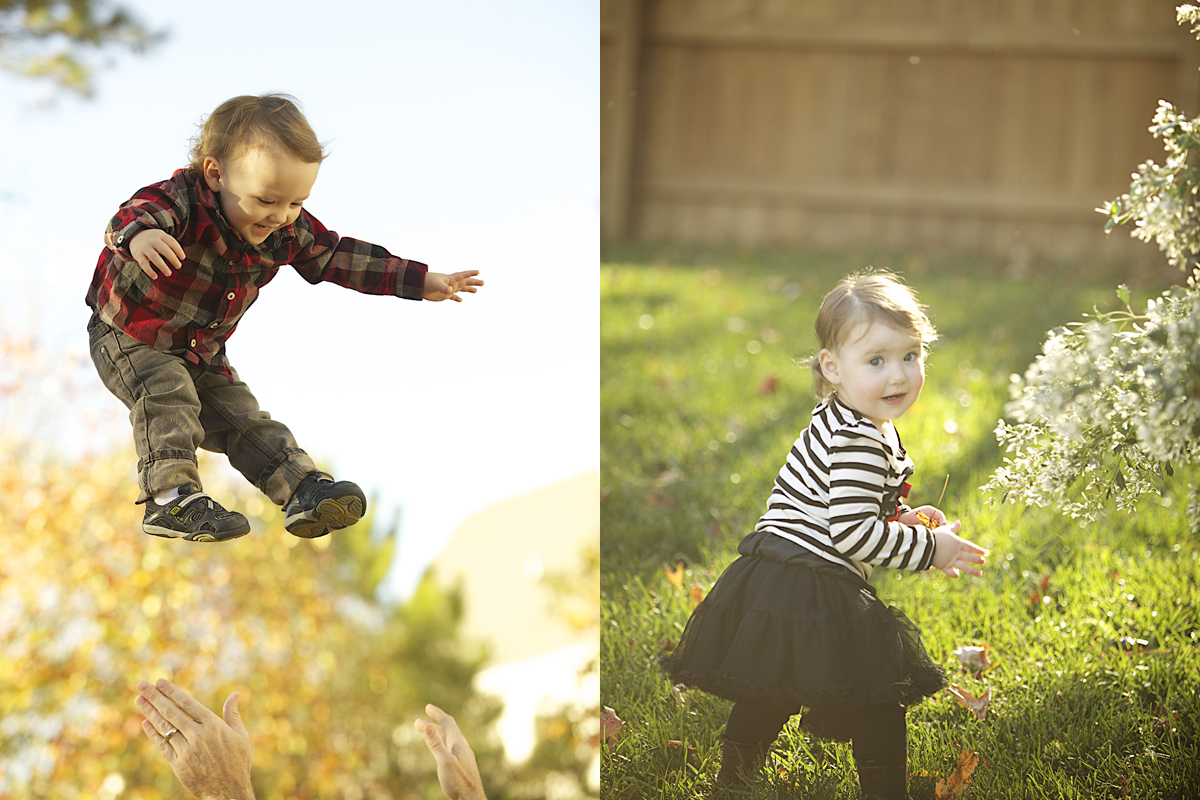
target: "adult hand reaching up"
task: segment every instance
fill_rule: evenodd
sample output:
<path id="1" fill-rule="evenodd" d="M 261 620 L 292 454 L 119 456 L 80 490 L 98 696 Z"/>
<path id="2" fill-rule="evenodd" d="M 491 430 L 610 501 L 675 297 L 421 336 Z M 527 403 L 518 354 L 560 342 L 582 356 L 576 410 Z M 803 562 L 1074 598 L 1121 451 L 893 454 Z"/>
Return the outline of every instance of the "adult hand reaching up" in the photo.
<path id="1" fill-rule="evenodd" d="M 239 693 L 234 692 L 225 700 L 222 720 L 184 691 L 161 678 L 153 687 L 143 680 L 136 685 L 140 696 L 134 701 L 145 718 L 142 724 L 145 734 L 158 748 L 185 789 L 203 800 L 256 800 L 250 779 L 252 761 L 249 735 L 241 719 L 237 704 Z"/>
<path id="2" fill-rule="evenodd" d="M 426 706 L 426 712 L 434 721 L 419 719 L 415 721 L 415 728 L 424 734 L 425 742 L 436 761 L 439 781 L 442 791 L 449 800 L 486 800 L 474 754 L 452 716 L 431 704 Z"/>

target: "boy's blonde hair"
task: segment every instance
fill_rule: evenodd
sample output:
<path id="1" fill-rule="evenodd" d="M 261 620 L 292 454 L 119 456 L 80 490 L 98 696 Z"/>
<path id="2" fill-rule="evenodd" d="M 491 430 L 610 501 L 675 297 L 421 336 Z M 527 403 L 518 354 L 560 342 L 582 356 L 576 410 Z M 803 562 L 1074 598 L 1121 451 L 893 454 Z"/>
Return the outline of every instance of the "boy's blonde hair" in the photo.
<path id="1" fill-rule="evenodd" d="M 238 96 L 224 102 L 203 121 L 191 143 L 189 173 L 193 179 L 201 178 L 205 158 L 212 157 L 224 164 L 251 149 L 260 146 L 277 147 L 303 163 L 320 163 L 326 156 L 325 149 L 299 108 L 296 99 L 286 93 L 269 93 L 257 96 Z"/>
<path id="2" fill-rule="evenodd" d="M 915 293 L 890 271 L 873 269 L 850 275 L 843 279 L 825 296 L 815 322 L 818 350 L 837 351 L 860 323 L 883 323 L 904 331 L 910 331 L 919 339 L 924 352 L 937 338 L 937 333 L 926 313 L 926 307 L 918 302 Z M 813 376 L 813 391 L 820 399 L 826 399 L 835 392 L 835 387 L 823 376 L 818 358 L 814 356 L 809 361 Z"/>

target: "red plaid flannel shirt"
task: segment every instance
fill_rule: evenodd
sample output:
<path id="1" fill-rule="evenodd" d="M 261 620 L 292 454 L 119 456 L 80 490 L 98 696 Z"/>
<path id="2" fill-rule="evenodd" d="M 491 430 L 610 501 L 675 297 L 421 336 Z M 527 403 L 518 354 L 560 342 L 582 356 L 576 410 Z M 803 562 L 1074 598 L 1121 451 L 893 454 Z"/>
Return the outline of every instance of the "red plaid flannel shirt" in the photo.
<path id="1" fill-rule="evenodd" d="M 258 247 L 246 243 L 225 221 L 215 195 L 204 182 L 190 179 L 179 169 L 170 180 L 143 188 L 119 209 L 106 230 L 105 241 L 86 300 L 104 322 L 143 342 L 236 380 L 236 373 L 225 356 L 225 343 L 262 288 L 288 263 L 309 283 L 329 282 L 369 294 L 390 295 L 420 300 L 427 265 L 394 256 L 380 246 L 339 236 L 303 209 L 293 225 L 275 231 Z M 176 238 L 187 254 L 180 269 L 151 280 L 130 255 L 129 243 L 137 233 L 155 227 Z"/>

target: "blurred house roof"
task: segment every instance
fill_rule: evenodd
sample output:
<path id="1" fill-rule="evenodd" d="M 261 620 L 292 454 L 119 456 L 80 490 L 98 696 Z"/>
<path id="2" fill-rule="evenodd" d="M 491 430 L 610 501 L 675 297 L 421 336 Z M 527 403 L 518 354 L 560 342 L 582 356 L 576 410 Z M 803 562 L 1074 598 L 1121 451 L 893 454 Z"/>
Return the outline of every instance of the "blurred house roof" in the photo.
<path id="1" fill-rule="evenodd" d="M 555 597 L 547 588 L 545 578 L 553 573 L 578 574 L 585 546 L 599 546 L 599 474 L 594 472 L 496 506 L 467 518 L 432 565 L 437 579 L 446 586 L 460 585 L 465 606 L 463 632 L 465 638 L 490 642 L 491 650 L 490 668 L 595 639 L 596 631 L 574 631 L 555 609 Z"/>

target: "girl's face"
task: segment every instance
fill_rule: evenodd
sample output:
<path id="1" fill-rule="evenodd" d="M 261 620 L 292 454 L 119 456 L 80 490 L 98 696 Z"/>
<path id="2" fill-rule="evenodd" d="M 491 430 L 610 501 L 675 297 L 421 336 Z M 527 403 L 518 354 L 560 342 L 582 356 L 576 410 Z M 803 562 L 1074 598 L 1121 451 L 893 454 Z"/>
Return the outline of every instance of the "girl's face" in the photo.
<path id="1" fill-rule="evenodd" d="M 885 423 L 897 419 L 913 405 L 920 393 L 924 380 L 924 354 L 920 339 L 914 332 L 902 330 L 883 323 L 863 323 L 856 325 L 845 343 L 835 351 L 826 349 L 817 354 L 823 376 L 836 388 L 839 398 L 882 430 Z"/>

